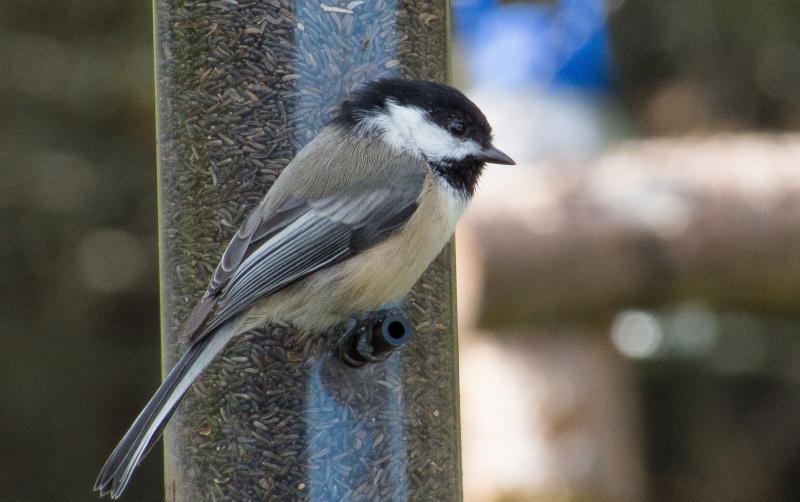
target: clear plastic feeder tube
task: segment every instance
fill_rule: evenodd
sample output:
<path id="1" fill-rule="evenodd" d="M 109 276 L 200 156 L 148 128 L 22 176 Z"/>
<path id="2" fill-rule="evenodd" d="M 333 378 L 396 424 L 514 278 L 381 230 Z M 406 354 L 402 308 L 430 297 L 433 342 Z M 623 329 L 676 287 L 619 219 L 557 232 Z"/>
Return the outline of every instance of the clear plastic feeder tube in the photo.
<path id="1" fill-rule="evenodd" d="M 164 370 L 170 369 L 185 349 L 176 339 L 178 329 L 204 291 L 225 245 L 286 164 L 325 125 L 337 103 L 362 82 L 384 76 L 446 81 L 448 58 L 448 6 L 445 0 L 424 1 L 360 0 L 350 2 L 273 0 L 155 1 L 158 122 L 162 303 Z M 232 342 L 192 387 L 165 432 L 167 500 L 208 501 L 461 500 L 457 367 L 453 298 L 452 249 L 448 246 L 406 299 L 406 309 L 417 332 L 407 346 L 384 362 L 351 369 L 335 354 L 336 334 L 321 336 L 279 325 L 250 332 Z"/>

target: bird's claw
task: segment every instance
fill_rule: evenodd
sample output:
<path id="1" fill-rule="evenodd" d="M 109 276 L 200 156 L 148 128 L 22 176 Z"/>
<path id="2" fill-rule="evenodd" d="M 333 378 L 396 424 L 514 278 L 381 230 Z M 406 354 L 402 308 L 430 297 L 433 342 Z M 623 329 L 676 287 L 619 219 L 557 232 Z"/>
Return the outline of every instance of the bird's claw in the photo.
<path id="1" fill-rule="evenodd" d="M 390 307 L 361 315 L 348 321 L 343 335 L 339 338 L 338 347 L 340 355 L 347 364 L 356 367 L 386 360 L 394 351 L 404 346 L 413 334 L 413 329 L 404 310 L 397 307 Z"/>

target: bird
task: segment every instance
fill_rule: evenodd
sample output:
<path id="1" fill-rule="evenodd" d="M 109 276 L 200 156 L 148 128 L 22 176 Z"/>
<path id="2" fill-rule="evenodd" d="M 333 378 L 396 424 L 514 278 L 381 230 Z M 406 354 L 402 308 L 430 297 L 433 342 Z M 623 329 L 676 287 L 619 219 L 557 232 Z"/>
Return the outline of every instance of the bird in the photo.
<path id="1" fill-rule="evenodd" d="M 180 329 L 179 340 L 189 346 L 105 463 L 93 488 L 103 496 L 120 497 L 145 454 L 161 435 L 165 425 L 191 385 L 233 337 L 275 321 L 318 334 L 342 323 L 351 331 L 362 321 L 400 302 L 453 235 L 456 224 L 472 198 L 486 163 L 513 165 L 514 161 L 493 145 L 491 127 L 481 110 L 460 91 L 447 85 L 429 81 L 385 78 L 365 83 L 340 104 L 334 116 L 308 144 L 298 151 L 232 238 L 210 280 L 208 288 Z"/>

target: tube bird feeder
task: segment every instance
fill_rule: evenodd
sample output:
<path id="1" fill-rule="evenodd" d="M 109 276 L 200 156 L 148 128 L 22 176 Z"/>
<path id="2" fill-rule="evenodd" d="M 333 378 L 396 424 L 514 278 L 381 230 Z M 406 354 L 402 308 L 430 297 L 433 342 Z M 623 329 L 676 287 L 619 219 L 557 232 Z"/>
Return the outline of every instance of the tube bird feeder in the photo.
<path id="1" fill-rule="evenodd" d="M 347 3 L 294 0 L 155 0 L 155 14 L 163 369 L 168 372 L 185 348 L 177 340 L 178 329 L 205 289 L 226 243 L 288 162 L 330 119 L 335 105 L 362 82 L 384 76 L 447 81 L 449 6 L 445 0 L 358 0 Z M 233 341 L 195 383 L 165 431 L 166 498 L 170 501 L 208 501 L 461 500 L 461 482 L 452 244 L 447 246 L 406 299 L 405 307 L 415 331 L 413 339 L 385 361 L 354 368 L 344 363 L 336 350 L 337 333 L 320 336 L 278 324 L 249 332 Z"/>

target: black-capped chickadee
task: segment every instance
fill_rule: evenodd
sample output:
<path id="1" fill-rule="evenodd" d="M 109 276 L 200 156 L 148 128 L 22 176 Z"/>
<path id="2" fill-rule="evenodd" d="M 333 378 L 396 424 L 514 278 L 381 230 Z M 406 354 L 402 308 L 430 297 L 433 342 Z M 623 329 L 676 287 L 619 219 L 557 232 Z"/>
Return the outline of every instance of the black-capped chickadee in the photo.
<path id="1" fill-rule="evenodd" d="M 120 496 L 150 445 L 157 440 L 174 409 L 200 373 L 234 336 L 274 320 L 317 332 L 402 299 L 449 240 L 457 222 L 470 201 L 485 163 L 514 164 L 512 159 L 491 145 L 491 127 L 478 107 L 455 88 L 432 82 L 385 79 L 366 84 L 350 100 L 343 102 L 336 117 L 306 146 L 298 152 L 233 238 L 213 275 L 207 291 L 183 326 L 180 338 L 190 346 L 148 403 L 105 464 L 94 487 L 102 495 Z"/>

